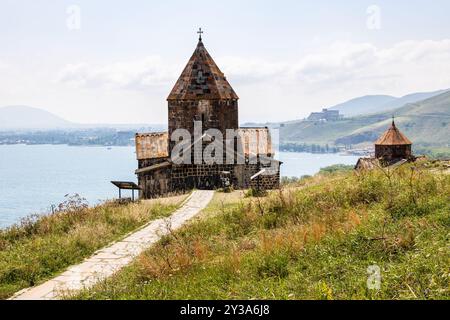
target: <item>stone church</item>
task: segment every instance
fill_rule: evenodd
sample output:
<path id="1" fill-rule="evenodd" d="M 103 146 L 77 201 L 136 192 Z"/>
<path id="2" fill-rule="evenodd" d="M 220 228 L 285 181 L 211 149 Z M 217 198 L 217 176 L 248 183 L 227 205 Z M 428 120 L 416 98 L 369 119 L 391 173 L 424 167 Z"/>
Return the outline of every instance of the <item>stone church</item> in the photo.
<path id="1" fill-rule="evenodd" d="M 154 133 L 136 133 L 136 151 L 138 163 L 137 173 L 141 199 L 145 199 L 186 192 L 193 189 L 215 189 L 229 186 L 238 189 L 256 188 L 267 189 L 279 188 L 281 163 L 274 158 L 270 132 L 267 127 L 239 128 L 238 96 L 229 83 L 204 46 L 200 31 L 200 37 L 195 50 L 168 97 L 168 132 Z M 173 138 L 180 129 L 190 134 L 189 142 L 181 152 L 175 154 L 175 148 L 178 142 Z M 214 159 L 223 161 L 205 161 L 201 156 L 213 142 L 222 147 L 224 153 L 216 155 L 217 150 L 213 151 Z M 208 133 L 213 129 L 223 137 L 222 141 Z M 189 161 L 179 162 L 180 156 Z M 235 133 L 229 138 L 229 132 Z"/>
<path id="2" fill-rule="evenodd" d="M 375 157 L 367 158 L 360 158 L 357 163 L 355 169 L 359 170 L 390 166 L 395 164 L 415 161 L 416 159 L 412 153 L 412 143 L 397 127 L 393 118 L 390 128 L 375 142 Z"/>

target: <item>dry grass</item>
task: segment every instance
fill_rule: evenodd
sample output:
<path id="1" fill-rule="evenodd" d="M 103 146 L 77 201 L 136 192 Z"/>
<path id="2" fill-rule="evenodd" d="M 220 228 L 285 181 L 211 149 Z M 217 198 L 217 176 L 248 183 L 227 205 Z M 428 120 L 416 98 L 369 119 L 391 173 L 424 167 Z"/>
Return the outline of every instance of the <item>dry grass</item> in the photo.
<path id="1" fill-rule="evenodd" d="M 102 299 L 253 299 L 423 299 L 449 297 L 448 282 L 448 241 L 450 181 L 448 176 L 432 174 L 425 168 L 405 166 L 388 177 L 383 172 L 355 173 L 335 173 L 308 178 L 280 191 L 273 192 L 262 199 L 232 195 L 227 202 L 227 194 L 218 194 L 202 216 L 180 230 L 166 237 L 157 245 L 142 255 L 136 263 L 122 271 L 115 277 L 82 294 L 77 298 Z M 380 291 L 367 290 L 367 267 L 375 264 L 381 267 L 383 283 Z"/>
<path id="2" fill-rule="evenodd" d="M 49 278 L 62 271 L 70 265 L 78 263 L 99 249 L 123 237 L 154 219 L 167 216 L 177 208 L 177 204 L 181 202 L 185 197 L 179 197 L 168 200 L 168 204 L 162 205 L 160 201 L 153 201 L 123 205 L 111 202 L 90 209 L 78 198 L 68 199 L 66 203 L 59 206 L 59 210 L 53 214 L 40 216 L 34 216 L 24 219 L 21 223 L 0 231 L 0 298 L 6 298 L 22 288 L 33 286 Z"/>

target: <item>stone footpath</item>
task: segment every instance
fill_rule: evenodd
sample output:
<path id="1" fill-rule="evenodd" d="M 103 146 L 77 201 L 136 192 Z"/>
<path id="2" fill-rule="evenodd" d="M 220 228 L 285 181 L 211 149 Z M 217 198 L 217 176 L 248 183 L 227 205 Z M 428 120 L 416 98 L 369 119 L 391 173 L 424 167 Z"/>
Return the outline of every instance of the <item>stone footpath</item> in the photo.
<path id="1" fill-rule="evenodd" d="M 96 283 L 109 277 L 125 266 L 132 262 L 134 258 L 157 242 L 162 236 L 168 234 L 171 230 L 175 230 L 179 228 L 187 221 L 192 218 L 208 205 L 212 198 L 214 193 L 213 191 L 194 191 L 181 207 L 169 218 L 155 220 L 151 222 L 146 226 L 122 240 L 98 251 L 92 256 L 80 264 L 70 267 L 62 274 L 38 286 L 20 291 L 11 298 L 13 300 L 55 300 L 72 292 L 91 287 Z"/>

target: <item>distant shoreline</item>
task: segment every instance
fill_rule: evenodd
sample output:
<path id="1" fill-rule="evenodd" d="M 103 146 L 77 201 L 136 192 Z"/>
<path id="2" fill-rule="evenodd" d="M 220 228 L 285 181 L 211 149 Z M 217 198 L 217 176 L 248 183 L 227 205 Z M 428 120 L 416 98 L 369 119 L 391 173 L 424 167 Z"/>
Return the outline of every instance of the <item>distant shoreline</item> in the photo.
<path id="1" fill-rule="evenodd" d="M 23 146 L 58 146 L 81 147 L 100 147 L 104 148 L 123 147 L 134 147 L 135 144 L 88 144 L 60 143 L 26 143 L 22 142 L 12 143 L 8 143 L 0 142 L 0 146 L 22 145 Z M 334 148 L 327 151 L 312 150 L 312 148 L 304 148 L 296 149 L 288 148 L 282 145 L 279 151 L 289 153 L 298 153 L 321 154 L 341 154 L 344 156 L 348 156 L 363 155 L 359 153 L 352 153 L 351 150 L 346 149 L 342 148 Z M 310 147 L 313 145 L 307 145 Z"/>
<path id="2" fill-rule="evenodd" d="M 12 134 L 6 135 L 0 131 L 0 146 L 7 145 L 24 145 L 28 146 L 43 145 L 56 145 L 76 147 L 103 147 L 107 148 L 118 147 L 135 147 L 134 137 L 135 133 L 130 131 L 128 132 L 111 133 L 110 131 L 103 132 L 101 129 L 96 135 L 91 135 L 85 134 L 93 132 L 82 132 L 78 135 L 71 134 L 51 135 L 44 133 L 39 135 L 31 134 Z M 328 154 L 339 154 L 352 156 L 360 156 L 362 157 L 371 155 L 374 151 L 369 147 L 358 147 L 339 145 L 340 146 L 330 145 L 299 143 L 291 143 L 282 143 L 279 148 L 280 152 L 295 153 Z M 446 159 L 450 157 L 450 147 L 440 146 L 430 146 L 414 145 L 414 153 L 429 156 L 436 159 Z"/>

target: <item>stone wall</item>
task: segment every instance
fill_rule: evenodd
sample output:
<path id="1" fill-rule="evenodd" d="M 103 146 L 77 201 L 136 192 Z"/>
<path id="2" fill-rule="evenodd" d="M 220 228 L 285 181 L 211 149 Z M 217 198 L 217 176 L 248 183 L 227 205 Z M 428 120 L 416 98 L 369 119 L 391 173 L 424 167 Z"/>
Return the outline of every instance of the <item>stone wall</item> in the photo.
<path id="1" fill-rule="evenodd" d="M 212 128 L 220 130 L 225 138 L 226 129 L 238 129 L 238 104 L 237 100 L 201 100 L 185 101 L 169 101 L 168 108 L 169 138 L 176 129 L 187 129 L 193 137 L 194 131 L 194 121 L 202 121 L 203 132 Z M 170 142 L 170 151 L 175 144 L 174 142 Z"/>
<path id="2" fill-rule="evenodd" d="M 136 155 L 138 160 L 158 158 L 167 157 L 169 153 L 168 148 L 168 143 L 169 137 L 167 131 L 162 133 L 148 133 L 136 134 L 135 138 L 136 148 Z"/>
<path id="3" fill-rule="evenodd" d="M 411 145 L 376 145 L 375 148 L 375 157 L 378 158 L 382 158 L 385 160 L 389 161 L 395 159 L 409 159 L 412 155 L 411 149 Z"/>
<path id="4" fill-rule="evenodd" d="M 256 164 L 245 164 L 235 165 L 231 164 L 197 165 L 187 165 L 183 164 L 179 165 L 172 164 L 144 173 L 138 174 L 139 184 L 141 188 L 141 197 L 145 199 L 187 192 L 195 188 L 200 189 L 212 190 L 224 187 L 222 177 L 229 177 L 231 185 L 236 189 L 258 188 L 267 190 L 280 188 L 280 162 L 274 161 L 274 170 L 269 171 L 269 175 L 261 175 L 253 180 L 249 179 L 254 175 L 260 171 L 263 167 L 270 167 L 270 165 Z"/>
<path id="5" fill-rule="evenodd" d="M 142 173 L 138 173 L 138 184 L 141 188 L 140 193 L 140 198 L 144 199 L 148 199 L 156 197 L 158 195 L 170 194 L 171 190 L 170 176 L 170 165 L 161 168 Z M 155 159 L 146 159 L 138 161 L 138 170 L 146 168 L 156 165 L 163 164 L 167 162 L 168 158 L 157 158 Z"/>

